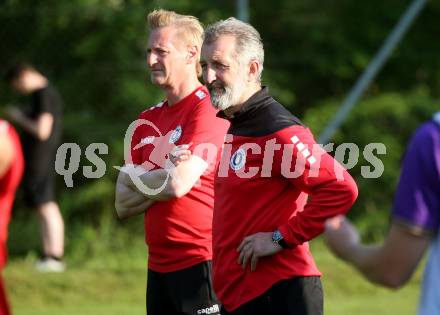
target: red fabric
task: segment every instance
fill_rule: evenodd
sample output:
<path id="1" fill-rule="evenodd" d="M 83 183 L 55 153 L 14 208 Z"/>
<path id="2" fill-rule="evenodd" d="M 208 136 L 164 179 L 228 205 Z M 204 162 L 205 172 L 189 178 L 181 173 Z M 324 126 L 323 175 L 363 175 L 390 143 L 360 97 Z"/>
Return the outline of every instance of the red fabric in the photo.
<path id="1" fill-rule="evenodd" d="M 9 305 L 6 294 L 6 291 L 4 287 L 3 280 L 1 274 L 0 275 L 0 315 L 11 315 L 11 313 Z"/>
<path id="2" fill-rule="evenodd" d="M 190 150 L 210 163 L 208 170 L 201 176 L 200 183 L 195 185 L 188 194 L 180 198 L 156 203 L 147 210 L 144 221 L 146 241 L 149 252 L 149 268 L 158 272 L 169 272 L 186 268 L 201 262 L 212 259 L 212 217 L 214 202 L 214 172 L 221 150 L 225 134 L 229 124 L 222 119 L 216 117 L 216 111 L 211 104 L 208 92 L 205 87 L 200 87 L 180 102 L 170 107 L 166 102 L 158 105 L 142 113 L 139 118 L 152 123 L 159 129 L 160 134 L 151 125 L 141 124 L 136 130 L 132 139 L 132 156 L 134 164 L 143 164 L 146 169 L 154 169 L 163 168 L 166 155 L 173 145 L 169 143 L 172 137 L 175 145 L 192 143 Z M 209 159 L 206 155 L 195 149 L 204 143 L 212 143 L 216 149 L 213 157 Z M 135 145 L 143 141 L 146 145 L 134 150 Z M 173 133 L 176 129 L 180 129 L 181 133 Z M 156 136 L 151 144 L 151 136 Z"/>
<path id="3" fill-rule="evenodd" d="M 278 281 L 298 276 L 319 276 L 320 273 L 309 250 L 308 241 L 323 232 L 325 219 L 348 211 L 356 199 L 357 187 L 350 175 L 329 155 L 317 146 L 310 132 L 302 126 L 295 125 L 261 138 L 233 136 L 232 149 L 225 146 L 219 172 L 215 182 L 215 206 L 213 222 L 213 243 L 214 255 L 213 266 L 214 288 L 217 295 L 227 310 L 231 311 L 262 294 Z M 251 272 L 249 267 L 244 271 L 237 262 L 238 256 L 237 249 L 244 237 L 260 232 L 271 232 L 279 228 L 291 249 L 284 250 L 272 256 L 261 258 L 258 263 L 256 271 Z M 246 150 L 245 166 L 235 172 L 230 166 L 231 156 L 244 144 L 254 147 Z M 296 169 L 305 171 L 297 173 L 296 178 L 290 178 L 289 173 Z M 259 171 L 250 178 L 245 173 Z M 337 181 L 337 174 L 342 179 Z"/>
<path id="4" fill-rule="evenodd" d="M 6 132 L 11 140 L 16 154 L 9 169 L 0 180 L 0 272 L 6 263 L 7 257 L 6 243 L 8 234 L 8 226 L 16 190 L 22 177 L 24 166 L 24 162 L 23 155 L 19 138 L 14 128 L 6 122 L 0 119 L 0 132 Z"/>
<path id="5" fill-rule="evenodd" d="M 8 233 L 8 226 L 10 219 L 13 202 L 15 198 L 15 193 L 22 176 L 24 167 L 24 162 L 23 155 L 19 138 L 14 128 L 6 122 L 0 119 L 0 133 L 8 135 L 11 140 L 15 152 L 15 156 L 9 169 L 0 179 L 0 315 L 9 315 L 11 314 L 1 274 L 3 268 L 7 260 L 7 249 L 6 244 Z"/>

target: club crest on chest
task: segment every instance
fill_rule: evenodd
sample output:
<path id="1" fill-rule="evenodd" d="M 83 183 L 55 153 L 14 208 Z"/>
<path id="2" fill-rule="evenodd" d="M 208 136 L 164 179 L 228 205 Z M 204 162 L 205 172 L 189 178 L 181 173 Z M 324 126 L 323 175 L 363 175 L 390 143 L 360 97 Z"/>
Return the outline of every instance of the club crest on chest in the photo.
<path id="1" fill-rule="evenodd" d="M 244 166 L 246 162 L 246 152 L 244 149 L 240 148 L 232 155 L 230 162 L 230 167 L 235 171 L 239 170 L 244 167 Z"/>
<path id="2" fill-rule="evenodd" d="M 170 144 L 174 144 L 175 143 L 181 138 L 182 134 L 183 131 L 181 126 L 179 124 L 174 131 L 172 133 L 170 137 L 169 142 Z"/>

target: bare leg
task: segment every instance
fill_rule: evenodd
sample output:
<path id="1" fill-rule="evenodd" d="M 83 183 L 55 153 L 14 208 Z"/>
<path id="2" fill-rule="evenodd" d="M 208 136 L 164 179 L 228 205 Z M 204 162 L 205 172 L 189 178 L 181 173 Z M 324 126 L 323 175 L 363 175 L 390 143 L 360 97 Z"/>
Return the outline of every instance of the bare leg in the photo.
<path id="1" fill-rule="evenodd" d="M 43 250 L 45 255 L 60 258 L 62 258 L 64 253 L 64 223 L 57 203 L 52 201 L 40 205 L 37 207 L 38 215 L 39 215 L 41 232 L 43 245 Z"/>

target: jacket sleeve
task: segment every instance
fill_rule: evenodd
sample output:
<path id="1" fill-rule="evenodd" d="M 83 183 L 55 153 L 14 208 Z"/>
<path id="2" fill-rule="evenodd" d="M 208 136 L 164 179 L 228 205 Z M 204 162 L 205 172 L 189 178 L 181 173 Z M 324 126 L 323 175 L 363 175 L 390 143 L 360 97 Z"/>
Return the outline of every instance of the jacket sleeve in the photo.
<path id="1" fill-rule="evenodd" d="M 281 130 L 278 134 L 278 140 L 282 146 L 275 156 L 275 160 L 283 177 L 287 179 L 300 190 L 308 194 L 308 200 L 303 209 L 299 209 L 286 223 L 278 228 L 288 246 L 293 247 L 310 240 L 322 233 L 327 219 L 337 215 L 347 213 L 354 203 L 358 193 L 356 183 L 347 171 L 315 141 L 310 131 L 302 126 L 294 126 Z"/>

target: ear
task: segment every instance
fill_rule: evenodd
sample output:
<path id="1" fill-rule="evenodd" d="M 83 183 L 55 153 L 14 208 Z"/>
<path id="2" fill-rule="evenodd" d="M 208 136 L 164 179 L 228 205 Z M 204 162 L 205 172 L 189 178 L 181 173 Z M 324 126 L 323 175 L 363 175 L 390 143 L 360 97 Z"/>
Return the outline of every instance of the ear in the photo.
<path id="1" fill-rule="evenodd" d="M 254 82 L 258 80 L 259 72 L 260 74 L 260 69 L 261 65 L 255 60 L 251 60 L 249 63 L 248 68 L 248 81 L 250 82 Z"/>
<path id="2" fill-rule="evenodd" d="M 188 45 L 187 48 L 187 64 L 195 63 L 198 62 L 198 57 L 200 50 L 198 46 L 194 45 Z"/>

